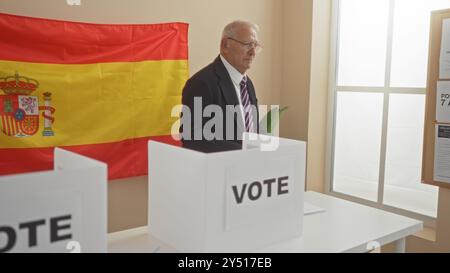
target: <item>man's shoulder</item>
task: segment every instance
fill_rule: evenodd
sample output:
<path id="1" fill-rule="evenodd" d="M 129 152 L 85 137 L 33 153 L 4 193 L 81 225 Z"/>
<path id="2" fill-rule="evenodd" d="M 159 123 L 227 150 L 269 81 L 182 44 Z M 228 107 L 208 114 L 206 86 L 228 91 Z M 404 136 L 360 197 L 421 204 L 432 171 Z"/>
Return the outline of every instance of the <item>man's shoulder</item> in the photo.
<path id="1" fill-rule="evenodd" d="M 210 64 L 206 66 L 194 74 L 190 79 L 193 80 L 204 82 L 209 82 L 217 77 L 214 67 L 214 63 L 210 63 Z"/>

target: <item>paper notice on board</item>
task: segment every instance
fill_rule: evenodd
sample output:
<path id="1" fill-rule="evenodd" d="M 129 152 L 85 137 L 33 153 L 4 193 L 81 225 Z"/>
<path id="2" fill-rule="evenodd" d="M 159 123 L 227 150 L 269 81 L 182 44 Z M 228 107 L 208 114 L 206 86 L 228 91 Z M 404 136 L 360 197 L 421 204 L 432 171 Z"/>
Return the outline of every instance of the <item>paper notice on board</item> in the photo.
<path id="1" fill-rule="evenodd" d="M 436 120 L 439 122 L 443 122 L 450 123 L 450 81 L 439 81 L 437 82 L 436 103 Z"/>
<path id="2" fill-rule="evenodd" d="M 441 50 L 440 54 L 439 71 L 439 78 L 442 79 L 450 79 L 450 19 L 444 19 L 443 22 L 442 29 Z"/>
<path id="3" fill-rule="evenodd" d="M 435 148 L 434 169 L 434 181 L 450 183 L 450 125 L 441 125 L 437 124 L 436 127 Z"/>

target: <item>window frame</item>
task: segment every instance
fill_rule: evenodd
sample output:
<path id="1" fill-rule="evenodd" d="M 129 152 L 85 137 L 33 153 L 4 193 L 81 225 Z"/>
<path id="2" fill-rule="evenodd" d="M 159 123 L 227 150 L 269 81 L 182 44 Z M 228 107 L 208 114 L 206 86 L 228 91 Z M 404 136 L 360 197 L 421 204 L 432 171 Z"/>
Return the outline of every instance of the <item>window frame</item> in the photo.
<path id="1" fill-rule="evenodd" d="M 389 94 L 426 94 L 426 88 L 390 87 L 391 66 L 392 60 L 395 0 L 389 0 L 389 8 L 388 31 L 385 70 L 385 78 L 384 87 L 350 86 L 339 86 L 337 82 L 337 75 L 339 64 L 339 31 L 340 27 L 339 22 L 340 0 L 332 0 L 331 15 L 330 42 L 329 77 L 328 82 L 327 129 L 325 173 L 325 193 L 329 195 L 394 213 L 417 219 L 423 221 L 425 226 L 434 228 L 436 225 L 436 218 L 430 216 L 388 205 L 383 203 L 385 178 L 387 142 L 389 99 Z M 355 92 L 372 92 L 384 94 L 383 103 L 382 126 L 380 160 L 379 170 L 378 193 L 376 202 L 347 194 L 333 191 L 334 150 L 335 146 L 336 120 L 336 96 L 338 91 Z"/>

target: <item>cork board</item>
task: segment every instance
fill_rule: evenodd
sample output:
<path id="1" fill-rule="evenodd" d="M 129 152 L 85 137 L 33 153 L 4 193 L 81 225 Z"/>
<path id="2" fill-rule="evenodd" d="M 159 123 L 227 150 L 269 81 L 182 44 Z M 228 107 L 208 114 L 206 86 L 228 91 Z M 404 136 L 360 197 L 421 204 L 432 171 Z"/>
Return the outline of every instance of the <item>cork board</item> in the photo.
<path id="1" fill-rule="evenodd" d="M 438 123 L 436 120 L 436 104 L 437 82 L 441 80 L 450 81 L 449 79 L 439 79 L 439 63 L 441 46 L 442 30 L 442 21 L 445 19 L 450 18 L 450 9 L 445 10 L 433 11 L 431 15 L 430 30 L 429 55 L 428 66 L 428 71 L 426 93 L 426 105 L 424 131 L 423 153 L 422 168 L 422 183 L 443 187 L 450 188 L 450 183 L 434 181 L 434 167 L 435 145 L 435 124 L 444 124 L 448 125 L 448 123 Z"/>

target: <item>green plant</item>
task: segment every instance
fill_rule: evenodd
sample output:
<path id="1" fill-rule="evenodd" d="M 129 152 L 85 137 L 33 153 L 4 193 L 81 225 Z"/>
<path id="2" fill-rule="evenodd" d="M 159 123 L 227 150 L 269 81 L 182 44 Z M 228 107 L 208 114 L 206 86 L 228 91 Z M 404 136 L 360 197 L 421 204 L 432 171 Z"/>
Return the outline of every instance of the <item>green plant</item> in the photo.
<path id="1" fill-rule="evenodd" d="M 282 113 L 289 108 L 286 106 L 281 108 L 277 108 L 279 107 L 270 110 L 263 118 L 260 123 L 260 128 L 267 128 L 267 133 L 271 134 L 275 128 L 277 126 Z"/>

